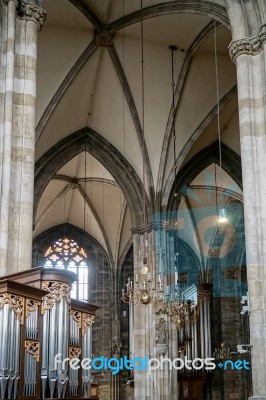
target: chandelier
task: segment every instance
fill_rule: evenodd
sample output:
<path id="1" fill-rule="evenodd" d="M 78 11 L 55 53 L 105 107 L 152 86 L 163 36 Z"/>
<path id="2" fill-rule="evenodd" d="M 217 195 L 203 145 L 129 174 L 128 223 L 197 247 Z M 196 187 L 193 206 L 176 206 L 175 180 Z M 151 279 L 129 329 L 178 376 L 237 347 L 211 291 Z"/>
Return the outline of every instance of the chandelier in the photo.
<path id="1" fill-rule="evenodd" d="M 170 288 L 168 285 L 166 288 L 162 285 L 161 278 L 159 278 L 159 285 L 153 285 L 151 276 L 146 265 L 141 270 L 140 276 L 136 275 L 134 283 L 129 277 L 127 283 L 122 291 L 122 301 L 128 304 L 134 304 L 141 303 L 147 307 L 150 303 L 152 303 L 155 314 L 165 314 L 169 316 L 171 322 L 179 329 L 185 328 L 186 321 L 189 321 L 192 313 L 191 308 L 194 303 L 189 300 L 184 300 L 180 294 L 177 285 L 174 289 L 174 293 L 170 294 Z M 197 306 L 194 306 L 194 313 L 196 312 Z"/>
<path id="2" fill-rule="evenodd" d="M 126 303 L 131 303 L 135 304 L 139 303 L 139 302 L 147 307 L 150 302 L 154 301 L 154 290 L 152 287 L 152 282 L 151 275 L 147 266 L 147 259 L 148 258 L 144 257 L 143 262 L 143 268 L 142 266 L 140 277 L 136 273 L 135 283 L 129 277 L 126 285 L 126 289 L 122 289 L 122 300 Z"/>
<path id="3" fill-rule="evenodd" d="M 183 328 L 185 324 L 185 322 L 188 316 L 188 306 L 186 302 L 184 301 L 173 301 L 175 302 L 170 302 L 169 306 L 169 310 L 168 314 L 170 318 L 170 321 L 179 329 Z"/>
<path id="4" fill-rule="evenodd" d="M 177 329 L 185 328 L 186 321 L 189 321 L 191 312 L 191 307 L 194 303 L 189 300 L 184 299 L 180 291 L 179 287 L 177 282 L 177 284 L 174 288 L 174 293 L 170 294 L 170 287 L 167 287 L 166 296 L 165 294 L 166 302 L 166 306 L 165 310 L 169 317 L 171 322 L 175 325 Z"/>

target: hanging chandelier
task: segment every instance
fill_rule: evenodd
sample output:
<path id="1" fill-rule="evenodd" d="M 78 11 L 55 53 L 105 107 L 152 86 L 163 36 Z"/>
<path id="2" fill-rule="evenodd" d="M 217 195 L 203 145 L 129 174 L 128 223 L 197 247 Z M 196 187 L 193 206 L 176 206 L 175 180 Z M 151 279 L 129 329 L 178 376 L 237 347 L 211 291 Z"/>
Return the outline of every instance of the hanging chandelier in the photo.
<path id="1" fill-rule="evenodd" d="M 154 299 L 154 290 L 152 287 L 152 282 L 151 275 L 148 268 L 147 263 L 147 259 L 145 256 L 143 260 L 143 265 L 140 276 L 136 273 L 135 283 L 128 277 L 128 282 L 125 286 L 125 289 L 122 289 L 122 300 L 126 303 L 131 303 L 135 304 L 139 303 L 139 302 L 147 307 Z"/>

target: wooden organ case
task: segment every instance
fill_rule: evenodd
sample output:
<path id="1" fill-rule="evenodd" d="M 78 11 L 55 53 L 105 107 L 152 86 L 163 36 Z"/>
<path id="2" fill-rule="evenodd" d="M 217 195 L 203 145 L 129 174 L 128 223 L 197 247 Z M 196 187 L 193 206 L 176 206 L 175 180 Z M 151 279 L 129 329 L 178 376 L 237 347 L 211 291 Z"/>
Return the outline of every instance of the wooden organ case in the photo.
<path id="1" fill-rule="evenodd" d="M 80 360 L 91 357 L 92 326 L 95 316 L 96 307 L 81 301 L 70 299 L 71 285 L 76 279 L 76 274 L 65 270 L 42 268 L 35 268 L 23 272 L 7 276 L 0 279 L 0 399 L 50 399 L 54 398 L 77 399 L 99 399 L 99 385 L 93 382 L 90 369 L 73 369 L 69 367 L 69 361 L 62 363 L 64 359 L 78 358 Z M 55 355 L 58 355 L 59 362 L 55 363 Z"/>

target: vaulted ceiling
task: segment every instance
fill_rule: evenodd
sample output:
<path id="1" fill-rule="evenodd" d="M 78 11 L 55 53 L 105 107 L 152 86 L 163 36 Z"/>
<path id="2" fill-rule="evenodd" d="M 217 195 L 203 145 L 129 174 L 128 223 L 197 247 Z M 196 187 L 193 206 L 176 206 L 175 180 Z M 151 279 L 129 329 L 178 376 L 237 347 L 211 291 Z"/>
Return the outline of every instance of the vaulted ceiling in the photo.
<path id="1" fill-rule="evenodd" d="M 48 154 L 63 139 L 85 127 L 91 128 L 117 149 L 132 167 L 141 180 L 143 176 L 143 153 L 145 157 L 146 181 L 147 194 L 151 203 L 159 208 L 167 203 L 174 176 L 173 123 L 176 131 L 176 163 L 179 169 L 202 149 L 217 141 L 219 122 L 222 142 L 239 154 L 235 66 L 228 56 L 228 46 L 231 40 L 231 35 L 224 1 L 166 1 L 144 0 L 142 15 L 140 9 L 140 1 L 110 0 L 44 0 L 43 6 L 47 13 L 47 19 L 38 37 L 37 97 L 36 132 L 36 161 Z M 124 194 L 111 173 L 110 168 L 87 151 L 83 151 L 54 172 L 54 177 L 45 188 L 37 209 L 35 225 L 35 237 L 55 225 L 67 222 L 85 229 L 101 243 L 106 250 L 112 263 L 116 264 L 131 238 L 132 216 Z M 142 134 L 142 107 L 141 28 L 141 14 L 143 18 L 144 54 L 144 145 Z M 170 44 L 178 47 L 174 54 L 175 102 L 176 110 L 172 111 L 171 57 Z M 108 46 L 103 47 L 103 40 L 108 41 Z"/>

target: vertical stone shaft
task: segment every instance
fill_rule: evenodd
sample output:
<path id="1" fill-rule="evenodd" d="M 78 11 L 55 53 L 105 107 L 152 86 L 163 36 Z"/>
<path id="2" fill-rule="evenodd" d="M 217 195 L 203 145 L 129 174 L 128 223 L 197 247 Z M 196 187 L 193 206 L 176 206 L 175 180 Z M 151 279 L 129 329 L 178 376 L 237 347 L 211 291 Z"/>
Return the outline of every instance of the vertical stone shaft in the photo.
<path id="1" fill-rule="evenodd" d="M 139 303 L 134 306 L 134 344 L 133 357 L 144 357 L 149 354 L 147 353 L 149 346 L 147 342 L 149 338 L 146 331 L 147 329 L 147 315 L 149 315 L 150 304 L 147 308 Z M 141 399 L 145 400 L 148 399 L 148 376 L 147 371 L 138 371 L 140 372 L 134 370 L 134 399 Z M 141 272 L 142 260 L 144 256 L 144 235 L 134 234 L 133 237 L 134 261 L 134 275 L 138 274 L 140 280 Z"/>
<path id="2" fill-rule="evenodd" d="M 266 360 L 266 156 L 266 116 L 265 111 L 266 107 L 265 56 L 265 49 L 258 54 L 250 56 L 245 54 L 239 55 L 236 60 L 237 68 L 240 131 L 242 166 L 245 225 L 247 261 L 247 276 L 250 301 L 250 334 L 252 350 L 253 399 L 266 399 L 266 382 L 265 378 Z"/>
<path id="3" fill-rule="evenodd" d="M 12 198 L 11 207 L 11 216 L 9 226 L 9 247 L 8 251 L 9 265 L 9 272 L 28 269 L 31 265 L 32 237 L 33 190 L 34 174 L 35 134 L 35 108 L 36 86 L 36 58 L 37 24 L 31 21 L 22 20 L 18 22 L 16 53 L 16 81 L 14 95 L 14 110 L 13 125 L 12 148 L 12 157 L 11 194 Z"/>
<path id="4" fill-rule="evenodd" d="M 37 49 L 37 30 L 42 25 L 45 15 L 42 9 L 34 3 L 26 0 L 0 0 L 1 6 L 1 87 L 0 91 L 1 101 L 0 128 L 0 136 L 2 152 L 1 158 L 0 227 L 0 274 L 3 275 L 25 270 L 31 267 L 33 198 L 34 178 L 35 126 L 36 71 Z"/>
<path id="5" fill-rule="evenodd" d="M 139 302 L 134 307 L 134 346 L 133 357 L 143 357 L 147 356 L 153 358 L 168 357 L 172 358 L 177 356 L 177 341 L 176 330 L 170 326 L 167 316 L 163 314 L 153 315 L 154 307 L 151 302 L 147 307 Z M 155 399 L 162 400 L 171 400 L 175 395 L 177 387 L 177 376 L 176 371 L 171 371 L 167 362 L 164 362 L 163 367 L 149 373 L 146 371 L 134 371 L 134 399 L 145 400 L 151 400 Z M 138 274 L 139 282 L 141 279 L 141 272 L 143 265 L 143 257 L 148 255 L 148 264 L 149 270 L 152 276 L 152 288 L 156 287 L 158 271 L 157 268 L 157 258 L 158 249 L 155 244 L 166 243 L 161 240 L 156 241 L 154 232 L 147 228 L 146 232 L 133 234 L 134 262 L 134 274 Z M 160 347 L 163 343 L 158 342 L 156 338 L 156 326 L 160 319 L 164 319 L 166 323 L 167 333 L 167 338 L 166 340 L 167 348 L 166 352 L 161 353 Z M 162 231 L 157 234 L 162 235 Z M 145 253 L 148 249 L 148 254 Z"/>
<path id="6" fill-rule="evenodd" d="M 0 113 L 0 147 L 1 151 L 0 178 L 1 183 L 0 190 L 0 274 L 5 274 L 7 264 L 8 242 L 9 234 L 8 236 L 9 207 L 10 199 L 11 177 L 11 163 L 12 129 L 13 105 L 14 80 L 15 60 L 15 46 L 16 10 L 17 2 L 12 0 L 5 3 L 0 2 L 1 36 L 1 46 L 0 69 L 1 78 L 0 89 L 0 98 L 1 102 Z"/>

